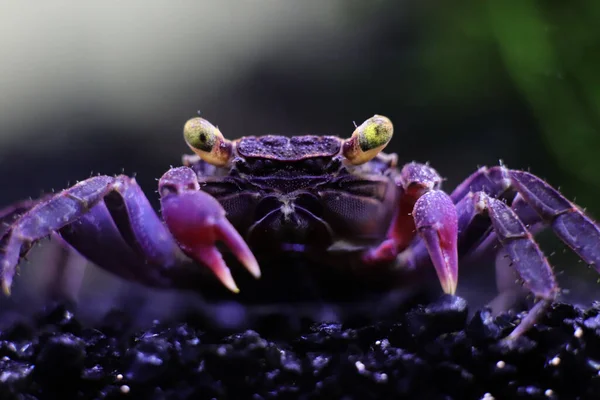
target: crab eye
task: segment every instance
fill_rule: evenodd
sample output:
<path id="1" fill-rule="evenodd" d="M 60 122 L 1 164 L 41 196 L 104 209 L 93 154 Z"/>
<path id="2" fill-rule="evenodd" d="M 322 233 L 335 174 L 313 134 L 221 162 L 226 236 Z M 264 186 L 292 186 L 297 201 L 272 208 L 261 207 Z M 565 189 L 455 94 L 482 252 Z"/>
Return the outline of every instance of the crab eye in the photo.
<path id="1" fill-rule="evenodd" d="M 345 140 L 343 147 L 343 154 L 349 163 L 356 165 L 364 164 L 372 159 L 387 146 L 393 135 L 393 126 L 390 120 L 386 117 L 379 115 L 375 115 L 358 126 L 353 133 L 350 139 Z"/>
<path id="2" fill-rule="evenodd" d="M 194 118 L 187 121 L 184 127 L 184 137 L 189 147 L 199 156 L 208 163 L 217 166 L 223 166 L 227 165 L 231 158 L 232 154 L 232 147 L 231 142 L 224 138 L 219 129 L 203 118 Z"/>

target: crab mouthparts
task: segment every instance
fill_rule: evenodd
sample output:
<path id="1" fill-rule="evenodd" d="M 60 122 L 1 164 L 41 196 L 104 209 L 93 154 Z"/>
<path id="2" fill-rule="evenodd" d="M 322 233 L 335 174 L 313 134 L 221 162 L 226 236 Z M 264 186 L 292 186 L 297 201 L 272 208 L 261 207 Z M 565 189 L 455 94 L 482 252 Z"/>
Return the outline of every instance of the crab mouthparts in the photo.
<path id="1" fill-rule="evenodd" d="M 297 243 L 282 243 L 281 245 L 281 249 L 286 252 L 302 253 L 306 251 L 306 246 L 305 244 Z"/>

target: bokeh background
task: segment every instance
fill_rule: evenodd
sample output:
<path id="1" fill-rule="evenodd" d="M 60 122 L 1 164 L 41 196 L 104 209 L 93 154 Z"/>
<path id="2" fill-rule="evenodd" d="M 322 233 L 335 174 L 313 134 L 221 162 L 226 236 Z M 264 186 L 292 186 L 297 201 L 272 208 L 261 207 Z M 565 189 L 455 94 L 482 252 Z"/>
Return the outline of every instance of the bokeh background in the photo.
<path id="1" fill-rule="evenodd" d="M 444 187 L 450 190 L 481 165 L 495 165 L 501 159 L 511 168 L 530 169 L 586 208 L 591 216 L 600 217 L 600 24 L 600 3 L 592 0 L 570 2 L 505 0 L 443 2 L 439 1 L 270 0 L 81 2 L 65 0 L 50 2 L 0 2 L 0 205 L 62 188 L 93 173 L 134 173 L 154 205 L 158 205 L 155 179 L 188 152 L 181 134 L 183 123 L 198 112 L 218 125 L 228 138 L 265 133 L 309 133 L 350 135 L 354 125 L 377 113 L 389 116 L 395 122 L 396 136 L 388 149 L 398 153 L 401 161 L 429 161 L 447 180 Z M 572 278 L 560 278 L 584 300 L 594 299 L 598 277 L 576 261 L 552 235 L 544 234 L 540 239 L 558 274 L 575 270 Z M 23 307 L 18 295 L 2 302 L 4 308 Z M 16 286 L 36 287 L 21 276 Z M 460 290 L 482 292 L 477 283 Z M 34 270 L 38 263 L 31 261 L 26 268 Z M 490 264 L 486 274 L 494 275 Z"/>

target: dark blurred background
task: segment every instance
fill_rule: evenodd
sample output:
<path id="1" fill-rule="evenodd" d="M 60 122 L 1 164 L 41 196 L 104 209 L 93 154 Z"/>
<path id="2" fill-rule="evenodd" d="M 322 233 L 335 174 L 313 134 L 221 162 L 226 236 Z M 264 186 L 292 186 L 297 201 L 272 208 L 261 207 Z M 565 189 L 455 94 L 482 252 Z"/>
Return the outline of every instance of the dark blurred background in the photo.
<path id="1" fill-rule="evenodd" d="M 530 169 L 586 208 L 594 217 L 600 216 L 600 73 L 600 3 L 592 0 L 571 2 L 506 0 L 442 2 L 438 1 L 283 1 L 267 0 L 180 2 L 156 1 L 104 2 L 93 5 L 70 0 L 50 3 L 2 3 L 0 18 L 0 205 L 62 188 L 95 172 L 135 174 L 154 205 L 158 205 L 155 180 L 189 150 L 182 139 L 182 124 L 197 113 L 217 124 L 228 138 L 265 133 L 350 135 L 354 125 L 377 113 L 391 117 L 397 132 L 388 150 L 397 152 L 401 161 L 429 161 L 447 180 L 444 187 L 449 191 L 480 165 L 495 165 L 501 159 L 511 168 Z M 572 256 L 563 254 L 564 246 L 546 233 L 541 242 L 558 272 L 577 270 L 577 292 L 593 297 L 597 278 Z M 14 306 L 19 297 L 7 301 Z M 476 285 L 461 290 L 478 290 Z M 21 276 L 16 285 L 25 285 Z"/>

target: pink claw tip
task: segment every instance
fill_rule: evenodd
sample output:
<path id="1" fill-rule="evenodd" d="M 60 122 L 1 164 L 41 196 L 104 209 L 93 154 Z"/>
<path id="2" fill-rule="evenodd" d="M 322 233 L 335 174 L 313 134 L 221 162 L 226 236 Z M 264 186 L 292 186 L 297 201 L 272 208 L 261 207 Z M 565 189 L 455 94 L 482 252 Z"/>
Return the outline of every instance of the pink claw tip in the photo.
<path id="1" fill-rule="evenodd" d="M 444 293 L 448 294 L 453 295 L 456 293 L 457 285 L 457 279 L 453 276 L 450 274 L 443 279 L 439 279 Z"/>
<path id="2" fill-rule="evenodd" d="M 251 257 L 247 257 L 243 259 L 240 260 L 246 268 L 251 274 L 255 279 L 260 279 L 261 275 L 261 271 L 257 261 L 251 254 Z"/>
<path id="3" fill-rule="evenodd" d="M 229 269 L 230 268 L 224 268 L 217 271 L 215 271 L 217 278 L 221 281 L 224 286 L 232 292 L 237 294 L 240 290 L 235 282 Z"/>
<path id="4" fill-rule="evenodd" d="M 227 219 L 224 218 L 215 225 L 216 231 L 220 239 L 226 244 L 229 249 L 238 259 L 250 274 L 257 279 L 261 277 L 261 271 L 257 261 L 252 252 L 239 234 Z"/>
<path id="5" fill-rule="evenodd" d="M 3 279 L 2 282 L 2 288 L 3 292 L 7 297 L 11 295 L 11 281 L 10 283 L 7 279 Z"/>

